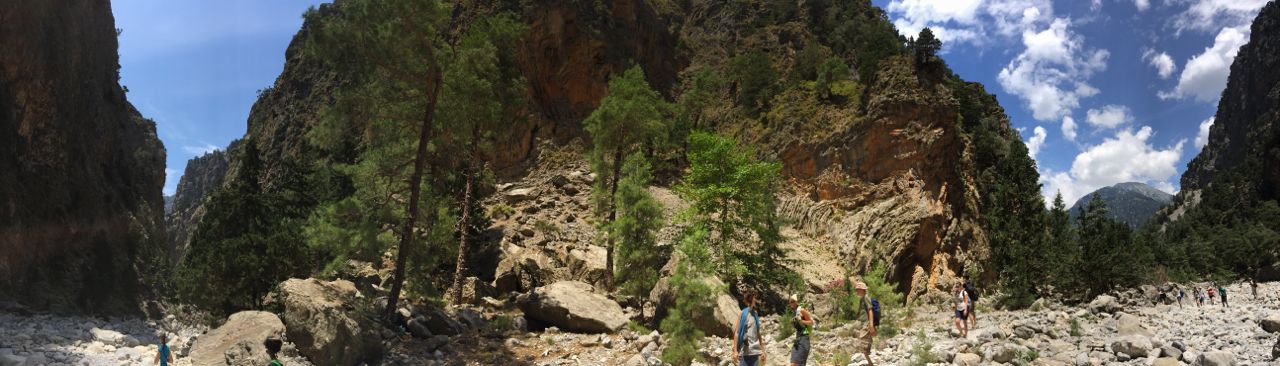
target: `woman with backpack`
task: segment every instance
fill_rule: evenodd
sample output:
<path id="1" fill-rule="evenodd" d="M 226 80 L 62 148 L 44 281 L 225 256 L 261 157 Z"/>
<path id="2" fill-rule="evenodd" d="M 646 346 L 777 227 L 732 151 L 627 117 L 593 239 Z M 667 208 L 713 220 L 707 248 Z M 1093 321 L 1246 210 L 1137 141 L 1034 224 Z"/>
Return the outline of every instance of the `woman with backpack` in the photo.
<path id="1" fill-rule="evenodd" d="M 813 316 L 809 311 L 799 304 L 797 294 L 792 294 L 789 298 L 789 308 L 794 314 L 791 322 L 795 330 L 795 340 L 791 351 L 790 366 L 806 366 L 808 357 L 811 349 L 810 338 L 814 324 Z"/>
<path id="2" fill-rule="evenodd" d="M 152 364 L 157 364 L 161 366 L 169 366 L 174 360 L 170 348 L 167 343 L 167 333 L 162 333 L 160 337 L 160 343 L 157 347 L 157 353 Z"/>
<path id="3" fill-rule="evenodd" d="M 736 326 L 737 332 L 734 333 L 734 360 L 740 366 L 756 366 L 765 364 L 764 344 L 760 329 L 759 315 L 757 310 L 758 294 L 754 289 L 746 289 L 744 293 L 744 302 L 746 306 L 743 309 Z"/>
<path id="4" fill-rule="evenodd" d="M 955 319 L 955 324 L 957 329 L 960 334 L 961 338 L 967 337 L 968 328 L 967 313 L 971 302 L 967 293 L 959 282 L 953 286 L 954 299 Z"/>

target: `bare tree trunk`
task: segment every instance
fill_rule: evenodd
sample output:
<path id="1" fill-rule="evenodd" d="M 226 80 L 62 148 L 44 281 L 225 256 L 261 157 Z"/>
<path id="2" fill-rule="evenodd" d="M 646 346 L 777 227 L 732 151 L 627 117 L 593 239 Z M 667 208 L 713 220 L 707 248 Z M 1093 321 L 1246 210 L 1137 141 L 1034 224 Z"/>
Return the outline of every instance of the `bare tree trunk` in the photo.
<path id="1" fill-rule="evenodd" d="M 622 149 L 615 149 L 613 158 L 614 162 L 613 173 L 611 177 L 610 188 L 609 202 L 611 202 L 607 223 L 611 224 L 615 221 L 617 208 L 616 193 L 620 177 L 620 173 L 622 165 Z M 608 286 L 610 290 L 614 289 L 614 242 L 612 236 L 606 234 L 606 270 L 608 274 Z"/>
<path id="2" fill-rule="evenodd" d="M 421 194 L 421 187 L 423 172 L 426 166 L 428 144 L 431 138 L 434 125 L 434 112 L 440 89 L 440 70 L 438 66 L 433 66 L 430 80 L 432 91 L 428 98 L 423 119 L 412 173 L 410 181 L 410 194 L 406 216 L 402 229 L 396 256 L 396 266 L 394 271 L 392 287 L 384 314 L 385 319 L 391 319 L 397 308 L 397 303 L 402 291 L 406 261 L 405 250 L 411 246 L 418 213 L 418 205 Z"/>
<path id="3" fill-rule="evenodd" d="M 451 296 L 451 302 L 455 305 L 461 304 L 462 296 L 462 283 L 467 270 L 466 259 L 469 248 L 468 244 L 469 232 L 469 223 L 473 202 L 473 188 L 476 174 L 479 169 L 476 163 L 478 159 L 476 152 L 477 141 L 480 137 L 478 126 L 473 126 L 472 139 L 469 148 L 469 168 L 466 176 L 461 217 L 458 224 L 459 238 L 458 252 Z"/>

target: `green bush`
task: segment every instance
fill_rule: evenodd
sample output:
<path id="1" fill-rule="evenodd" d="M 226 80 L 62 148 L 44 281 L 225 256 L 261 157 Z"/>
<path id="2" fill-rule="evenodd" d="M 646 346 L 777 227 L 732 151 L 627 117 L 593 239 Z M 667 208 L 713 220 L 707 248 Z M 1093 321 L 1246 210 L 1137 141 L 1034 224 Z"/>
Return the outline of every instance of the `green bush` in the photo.
<path id="1" fill-rule="evenodd" d="M 933 352 L 933 344 L 926 336 L 923 331 L 917 332 L 917 334 L 915 343 L 910 352 L 910 364 L 914 366 L 921 366 L 933 363 L 937 363 L 941 361 L 939 357 Z"/>
<path id="2" fill-rule="evenodd" d="M 712 294 L 723 289 L 713 289 L 701 279 L 712 273 L 708 265 L 711 256 L 705 244 L 708 234 L 707 229 L 695 228 L 685 234 L 677 249 L 684 256 L 670 280 L 676 295 L 676 304 L 660 325 L 662 332 L 667 338 L 667 346 L 661 357 L 664 362 L 679 366 L 687 366 L 698 356 L 697 347 L 705 334 L 695 326 L 693 319 L 711 317 L 710 308 L 703 304 L 713 301 Z"/>

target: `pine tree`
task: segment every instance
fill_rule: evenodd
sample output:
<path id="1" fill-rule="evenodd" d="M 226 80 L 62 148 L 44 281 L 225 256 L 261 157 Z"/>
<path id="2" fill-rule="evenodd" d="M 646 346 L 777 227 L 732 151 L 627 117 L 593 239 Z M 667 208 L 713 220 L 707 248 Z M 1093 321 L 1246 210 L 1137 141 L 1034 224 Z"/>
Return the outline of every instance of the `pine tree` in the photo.
<path id="1" fill-rule="evenodd" d="M 705 132 L 695 132 L 689 136 L 688 172 L 676 190 L 690 205 L 688 216 L 694 225 L 711 230 L 706 244 L 712 248 L 714 261 L 719 272 L 727 278 L 749 281 L 754 284 L 769 284 L 790 285 L 797 275 L 786 268 L 785 254 L 779 245 L 781 238 L 776 210 L 776 194 L 781 167 L 779 163 L 758 161 L 752 149 L 742 147 L 733 139 Z"/>
<path id="2" fill-rule="evenodd" d="M 512 14 L 504 14 L 477 20 L 458 43 L 453 53 L 452 61 L 446 68 L 440 106 L 442 124 L 452 131 L 467 131 L 460 134 L 465 140 L 461 142 L 467 157 L 464 168 L 464 192 L 457 226 L 459 239 L 456 263 L 449 300 L 456 305 L 461 302 L 463 280 L 467 273 L 467 253 L 475 200 L 475 181 L 483 168 L 481 154 L 489 151 L 493 145 L 488 141 L 495 135 L 504 134 L 514 121 L 507 117 L 507 110 L 515 110 L 523 96 L 523 81 L 514 58 L 514 50 L 524 27 Z"/>
<path id="3" fill-rule="evenodd" d="M 771 60 L 765 52 L 755 49 L 736 56 L 729 61 L 729 75 L 736 88 L 737 92 L 735 100 L 738 105 L 753 116 L 767 109 L 769 102 L 776 90 L 776 85 L 778 81 L 777 71 L 773 68 Z"/>
<path id="4" fill-rule="evenodd" d="M 437 1 L 390 0 L 386 1 L 352 0 L 339 5 L 334 13 L 322 16 L 329 8 L 307 10 L 305 17 L 316 25 L 308 35 L 311 53 L 324 55 L 340 71 L 364 77 L 350 90 L 339 94 L 337 105 L 326 112 L 329 120 L 349 120 L 362 125 L 354 129 L 363 133 L 364 144 L 369 147 L 362 153 L 361 162 L 379 159 L 364 166 L 365 172 L 375 171 L 375 175 L 397 179 L 407 178 L 407 186 L 386 183 L 387 194 L 374 209 L 387 211 L 387 206 L 399 203 L 406 207 L 395 235 L 399 237 L 390 295 L 384 315 L 389 318 L 396 310 L 405 279 L 406 263 L 419 232 L 433 233 L 438 216 L 433 204 L 421 205 L 432 193 L 423 176 L 436 177 L 427 173 L 428 163 L 437 134 L 436 109 L 443 83 L 443 68 L 449 56 L 444 35 L 448 34 L 449 15 L 446 6 Z M 411 141 L 402 136 L 417 136 Z M 400 154 L 409 151 L 413 154 L 406 156 Z M 408 165 L 407 177 L 402 175 Z"/>
<path id="5" fill-rule="evenodd" d="M 1080 259 L 1080 249 L 1075 234 L 1075 229 L 1071 222 L 1070 215 L 1060 192 L 1057 192 L 1048 214 L 1048 241 L 1047 248 L 1050 252 L 1050 268 L 1047 273 L 1050 277 L 1048 283 L 1054 286 L 1059 293 L 1076 288 L 1078 281 L 1076 274 L 1078 270 L 1076 266 Z"/>
<path id="6" fill-rule="evenodd" d="M 601 101 L 600 106 L 583 121 L 584 128 L 592 139 L 592 149 L 589 156 L 592 167 L 598 176 L 593 183 L 593 200 L 598 223 L 602 228 L 606 228 L 616 219 L 617 207 L 615 200 L 619 183 L 622 177 L 623 158 L 647 146 L 657 145 L 668 127 L 663 115 L 671 108 L 648 84 L 639 66 L 635 66 L 610 80 L 608 94 Z M 614 273 L 614 243 L 606 234 L 606 265 L 608 273 Z"/>
<path id="7" fill-rule="evenodd" d="M 1049 249 L 1046 245 L 1045 234 L 1044 205 L 1034 161 L 1026 153 L 1025 145 L 1020 140 L 1011 140 L 1008 146 L 1009 153 L 996 163 L 995 176 L 1000 178 L 990 183 L 985 218 L 988 224 L 988 235 L 999 273 L 1001 285 L 1006 291 L 1005 304 L 1016 308 L 1030 305 L 1038 293 L 1038 286 L 1046 280 L 1046 266 L 1049 259 Z"/>
<path id="8" fill-rule="evenodd" d="M 703 332 L 697 328 L 695 320 L 715 316 L 711 312 L 712 308 L 704 305 L 713 301 L 712 294 L 725 289 L 713 289 L 702 279 L 714 273 L 707 265 L 713 259 L 705 243 L 709 236 L 705 228 L 696 227 L 689 229 L 676 249 L 680 254 L 681 258 L 675 272 L 670 280 L 675 293 L 675 307 L 660 324 L 661 331 L 667 338 L 667 346 L 662 355 L 662 359 L 669 364 L 684 366 L 689 365 L 697 355 L 698 344 L 705 336 Z"/>
<path id="9" fill-rule="evenodd" d="M 616 269 L 615 277 L 623 293 L 631 296 L 646 297 L 657 281 L 659 276 L 658 270 L 663 265 L 661 253 L 656 242 L 656 232 L 663 225 L 662 206 L 650 194 L 647 189 L 652 178 L 649 166 L 642 153 L 634 152 L 624 160 L 622 172 L 625 177 L 621 180 L 615 199 L 618 206 L 618 215 L 615 221 L 609 224 L 608 232 L 612 242 L 617 243 L 617 254 L 619 262 L 628 264 Z"/>
<path id="10" fill-rule="evenodd" d="M 937 52 L 941 49 L 942 45 L 941 41 L 937 39 L 930 28 L 924 27 L 914 42 L 916 65 L 924 65 L 934 62 Z"/>

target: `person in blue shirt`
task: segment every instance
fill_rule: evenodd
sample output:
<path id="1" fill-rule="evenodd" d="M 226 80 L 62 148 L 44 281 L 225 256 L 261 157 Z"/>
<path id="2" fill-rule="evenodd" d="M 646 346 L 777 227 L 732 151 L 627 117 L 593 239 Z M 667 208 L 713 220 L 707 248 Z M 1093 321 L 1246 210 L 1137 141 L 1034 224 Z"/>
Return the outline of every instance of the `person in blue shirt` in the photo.
<path id="1" fill-rule="evenodd" d="M 160 342 L 156 356 L 155 356 L 153 364 L 157 363 L 161 366 L 167 366 L 174 361 L 171 351 L 167 343 L 167 334 L 161 334 L 160 338 Z"/>

